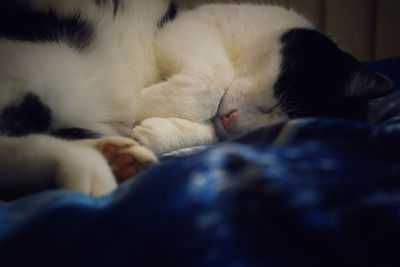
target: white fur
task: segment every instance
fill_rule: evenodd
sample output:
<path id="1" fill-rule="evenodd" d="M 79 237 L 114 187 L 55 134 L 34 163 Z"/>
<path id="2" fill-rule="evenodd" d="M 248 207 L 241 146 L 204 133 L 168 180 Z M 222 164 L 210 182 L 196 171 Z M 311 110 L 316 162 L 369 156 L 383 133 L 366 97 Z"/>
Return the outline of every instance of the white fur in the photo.
<path id="1" fill-rule="evenodd" d="M 0 137 L 0 156 L 1 160 L 0 169 L 0 195 L 5 195 L 10 194 L 13 196 L 23 195 L 49 188 L 57 187 L 76 191 L 95 196 L 101 196 L 110 192 L 117 187 L 117 184 L 108 162 L 99 152 L 105 144 L 110 144 L 121 148 L 121 152 L 132 155 L 139 163 L 145 164 L 158 162 L 156 158 L 150 150 L 141 146 L 133 140 L 121 137 L 113 136 L 90 140 L 68 141 L 63 140 L 44 135 L 32 135 L 21 138 Z"/>
<path id="2" fill-rule="evenodd" d="M 156 118 L 154 117 L 146 119 L 133 129 L 132 133 L 132 137 L 153 151 L 157 155 L 161 154 L 181 148 L 199 145 L 209 144 L 211 140 L 215 140 L 215 133 L 214 126 L 211 122 L 203 123 L 193 122 L 188 120 L 176 118 Z"/>
<path id="3" fill-rule="evenodd" d="M 77 13 L 95 25 L 95 44 L 83 52 L 79 52 L 63 43 L 33 43 L 0 39 L 0 110 L 21 100 L 29 91 L 35 94 L 51 109 L 55 128 L 64 126 L 82 128 L 106 135 L 127 134 L 138 121 L 135 115 L 137 111 L 136 96 L 140 89 L 159 80 L 158 72 L 156 68 L 153 44 L 158 22 L 164 14 L 168 6 L 168 2 L 163 0 L 152 0 L 150 5 L 148 0 L 123 1 L 123 7 L 115 19 L 112 13 L 112 8 L 97 8 L 92 1 L 35 0 L 30 3 L 39 10 L 45 11 L 50 8 L 62 14 L 73 14 Z M 70 142 L 42 135 L 35 135 L 21 138 L 0 137 L 0 192 L 15 195 L 20 195 L 45 189 L 53 185 L 97 196 L 106 194 L 117 186 L 109 166 L 98 150 L 93 148 L 93 143 L 83 142 Z M 139 161 L 155 162 L 155 156 L 146 149 L 137 146 L 129 152 Z M 113 145 L 117 140 L 109 140 Z"/>
<path id="4" fill-rule="evenodd" d="M 0 153 L 1 162 L 0 167 L 1 178 L 0 179 L 0 193 L 5 194 L 22 195 L 49 188 L 56 186 L 98 196 L 108 193 L 116 187 L 116 182 L 107 163 L 103 157 L 93 148 L 58 139 L 40 135 L 34 135 L 21 138 L 0 137 L 0 144 L 1 148 Z"/>
<path id="5" fill-rule="evenodd" d="M 31 3 L 36 9 L 45 11 L 50 8 L 61 14 L 79 14 L 95 26 L 95 39 L 93 44 L 84 51 L 79 52 L 63 43 L 31 43 L 0 39 L 0 111 L 9 104 L 21 100 L 26 93 L 33 92 L 52 110 L 53 119 L 57 122 L 53 127 L 79 127 L 106 135 L 118 134 L 133 137 L 158 154 L 193 145 L 214 143 L 218 140 L 211 120 L 217 116 L 216 129 L 222 137 L 228 137 L 283 118 L 278 110 L 264 115 L 257 107 L 271 108 L 276 102 L 272 95 L 272 85 L 278 74 L 279 64 L 280 34 L 291 27 L 312 27 L 304 18 L 291 11 L 276 7 L 251 5 L 221 4 L 207 5 L 179 14 L 175 21 L 166 25 L 159 33 L 156 25 L 168 8 L 168 0 L 122 0 L 122 7 L 114 18 L 112 8 L 100 8 L 95 6 L 94 1 L 66 0 L 35 0 Z M 62 188 L 71 189 L 96 196 L 106 194 L 115 188 L 116 184 L 109 166 L 94 144 L 103 140 L 70 142 L 46 136 L 35 135 L 22 138 L 0 137 L 0 190 L 22 194 L 42 190 L 54 184 Z M 226 133 L 217 118 L 235 110 L 236 119 L 232 133 Z M 139 160 L 156 162 L 154 155 L 144 148 L 135 144 L 131 154 Z M 121 142 L 112 138 L 111 144 Z"/>
<path id="6" fill-rule="evenodd" d="M 49 3 L 61 12 L 78 12 L 95 25 L 95 46 L 88 49 L 83 54 L 64 44 L 49 43 L 47 44 L 0 40 L 0 81 L 1 91 L 0 110 L 10 103 L 30 92 L 34 93 L 51 108 L 55 120 L 61 125 L 67 125 L 71 127 L 80 127 L 109 135 L 126 133 L 138 120 L 135 115 L 137 107 L 136 96 L 139 90 L 159 80 L 158 74 L 154 60 L 153 43 L 157 23 L 164 13 L 168 3 L 162 0 L 155 1 L 151 4 L 144 0 L 124 1 L 124 8 L 115 20 L 109 8 L 104 11 L 94 5 L 93 1 L 58 1 L 34 0 L 43 10 Z"/>
<path id="7" fill-rule="evenodd" d="M 241 4 L 211 4 L 202 6 L 190 11 L 184 12 L 158 34 L 156 40 L 156 51 L 158 67 L 165 81 L 146 88 L 140 92 L 138 101 L 139 107 L 138 111 L 140 120 L 151 117 L 165 117 L 165 125 L 171 125 L 169 117 L 176 117 L 199 123 L 208 122 L 215 116 L 216 129 L 221 137 L 226 138 L 287 118 L 278 108 L 266 113 L 259 110 L 267 110 L 275 106 L 277 101 L 273 96 L 273 86 L 280 71 L 280 37 L 286 31 L 295 27 L 312 28 L 311 24 L 303 17 L 291 10 L 273 6 Z M 170 144 L 169 148 L 180 148 L 197 138 L 205 143 L 217 142 L 216 136 L 211 134 L 204 135 L 204 131 L 197 131 L 196 138 L 191 131 L 168 130 L 162 131 L 155 127 L 158 133 L 152 134 L 146 125 L 146 131 L 134 129 L 133 136 L 150 148 L 159 147 L 156 152 L 163 153 L 169 151 L 160 149 L 160 139 Z M 231 133 L 226 131 L 219 120 L 219 117 L 230 113 L 236 111 Z M 170 142 L 173 131 L 173 139 L 179 140 L 174 147 Z"/>

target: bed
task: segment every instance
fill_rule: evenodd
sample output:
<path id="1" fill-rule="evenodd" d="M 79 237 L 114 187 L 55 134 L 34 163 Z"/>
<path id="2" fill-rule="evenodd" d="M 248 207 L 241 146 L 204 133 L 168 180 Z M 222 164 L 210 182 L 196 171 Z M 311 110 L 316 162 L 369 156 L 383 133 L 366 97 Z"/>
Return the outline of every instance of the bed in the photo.
<path id="1" fill-rule="evenodd" d="M 32 195 L 14 202 L 0 202 L 0 266 L 218 266 L 400 266 L 399 250 L 400 230 L 400 90 L 390 95 L 372 102 L 368 123 L 318 118 L 293 120 L 267 126 L 233 140 L 206 148 L 200 147 L 171 154 L 162 158 L 161 164 L 124 183 L 113 193 L 99 199 L 63 190 L 55 190 Z M 400 57 L 367 63 L 366 66 L 392 78 L 399 89 L 400 81 Z"/>

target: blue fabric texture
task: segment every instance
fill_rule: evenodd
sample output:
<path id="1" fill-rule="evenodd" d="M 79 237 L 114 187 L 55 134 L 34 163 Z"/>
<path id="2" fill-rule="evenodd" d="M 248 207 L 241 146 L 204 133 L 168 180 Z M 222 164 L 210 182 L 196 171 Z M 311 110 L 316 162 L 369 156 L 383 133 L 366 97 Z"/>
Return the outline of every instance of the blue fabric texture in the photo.
<path id="1" fill-rule="evenodd" d="M 393 103 L 400 105 L 399 93 L 395 93 L 371 103 L 371 114 L 375 114 L 369 123 L 313 118 L 294 120 L 265 127 L 231 141 L 217 145 L 194 155 L 182 157 L 168 157 L 159 165 L 124 183 L 113 193 L 100 199 L 66 191 L 56 190 L 33 195 L 12 203 L 0 203 L 0 259 L 3 266 L 208 266 L 400 266 L 398 243 L 400 239 L 400 115 L 393 106 L 390 115 L 383 111 Z"/>

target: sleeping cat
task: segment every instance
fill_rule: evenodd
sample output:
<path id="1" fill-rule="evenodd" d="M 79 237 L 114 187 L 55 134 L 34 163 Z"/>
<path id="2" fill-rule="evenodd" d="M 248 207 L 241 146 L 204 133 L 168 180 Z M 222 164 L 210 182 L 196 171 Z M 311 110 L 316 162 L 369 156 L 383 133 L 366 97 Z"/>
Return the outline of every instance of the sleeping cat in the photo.
<path id="1" fill-rule="evenodd" d="M 308 116 L 323 116 L 362 119 L 367 101 L 371 98 L 383 95 L 391 90 L 392 84 L 383 77 L 362 68 L 358 61 L 338 48 L 330 39 L 314 30 L 309 22 L 294 12 L 278 7 L 251 5 L 206 5 L 193 10 L 180 12 L 174 20 L 176 9 L 166 0 L 84 0 L 48 0 L 18 1 L 0 2 L 0 132 L 0 196 L 17 196 L 54 187 L 69 189 L 97 196 L 111 192 L 117 185 L 114 177 L 121 180 L 138 172 L 157 160 L 153 153 L 160 154 L 183 147 L 216 142 L 220 138 L 225 139 L 280 120 Z M 142 145 L 132 139 L 113 136 L 120 135 L 138 140 Z M 65 139 L 84 139 L 71 142 Z"/>
<path id="2" fill-rule="evenodd" d="M 365 118 L 368 100 L 387 94 L 394 88 L 392 82 L 378 74 L 363 68 L 357 60 L 339 48 L 331 39 L 315 30 L 309 21 L 294 11 L 275 6 L 240 4 L 208 4 L 179 14 L 175 20 L 167 25 L 157 34 L 155 42 L 158 67 L 164 81 L 142 90 L 139 95 L 139 118 L 144 121 L 133 129 L 133 137 L 159 154 L 178 148 L 192 145 L 216 142 L 218 136 L 223 140 L 244 133 L 261 126 L 285 119 L 312 116 L 335 117 L 361 120 Z"/>
<path id="3" fill-rule="evenodd" d="M 158 160 L 153 153 L 130 138 L 117 137 L 116 135 L 128 136 L 132 128 L 138 121 L 135 115 L 137 110 L 136 95 L 139 90 L 159 80 L 158 72 L 154 63 L 153 38 L 160 23 L 168 20 L 168 1 L 160 0 L 155 1 L 139 0 L 131 1 L 101 0 L 36 0 L 30 1 L 13 0 L 0 2 L 0 134 L 0 198 L 12 198 L 53 187 L 69 189 L 96 196 L 104 195 L 117 187 L 116 177 L 123 180 Z M 67 139 L 86 139 L 73 142 Z"/>

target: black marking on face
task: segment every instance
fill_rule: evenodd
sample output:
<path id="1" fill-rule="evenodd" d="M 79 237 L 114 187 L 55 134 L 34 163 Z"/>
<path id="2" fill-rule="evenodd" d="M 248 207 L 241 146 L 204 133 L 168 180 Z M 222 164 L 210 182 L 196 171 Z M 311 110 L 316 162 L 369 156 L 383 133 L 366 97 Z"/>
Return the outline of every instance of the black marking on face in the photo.
<path id="1" fill-rule="evenodd" d="M 368 100 L 386 94 L 392 90 L 393 84 L 387 79 L 371 71 L 364 69 L 358 60 L 340 49 L 333 41 L 323 34 L 311 29 L 292 29 L 281 36 L 282 47 L 281 51 L 282 57 L 281 72 L 274 86 L 274 92 L 282 108 L 290 118 L 315 116 L 324 117 L 333 117 L 353 119 L 365 119 Z"/>
<path id="2" fill-rule="evenodd" d="M 53 136 L 58 137 L 64 139 L 70 140 L 87 139 L 97 138 L 101 136 L 89 130 L 80 128 L 63 128 L 65 129 L 60 129 L 52 131 L 50 134 Z"/>
<path id="3" fill-rule="evenodd" d="M 12 104 L 5 108 L 2 112 L 0 118 L 0 126 L 1 132 L 10 136 L 21 136 L 33 133 L 43 133 L 47 131 L 50 127 L 52 122 L 52 117 L 51 110 L 40 101 L 39 97 L 32 93 L 28 93 L 25 97 L 20 103 L 16 104 Z"/>
<path id="4" fill-rule="evenodd" d="M 4 38 L 21 41 L 40 42 L 63 42 L 80 51 L 84 50 L 90 45 L 94 32 L 93 26 L 78 14 L 66 16 L 62 16 L 52 10 L 44 11 L 33 10 L 29 5 L 29 1 L 0 1 L 0 38 Z"/>
<path id="5" fill-rule="evenodd" d="M 158 26 L 159 29 L 163 28 L 165 25 L 166 24 L 174 20 L 176 17 L 178 13 L 178 9 L 176 5 L 172 2 L 170 2 L 168 9 L 166 13 L 163 18 L 159 21 Z"/>

